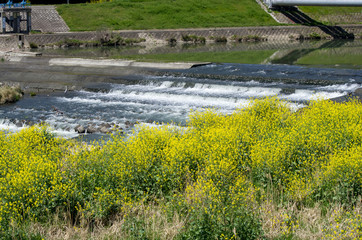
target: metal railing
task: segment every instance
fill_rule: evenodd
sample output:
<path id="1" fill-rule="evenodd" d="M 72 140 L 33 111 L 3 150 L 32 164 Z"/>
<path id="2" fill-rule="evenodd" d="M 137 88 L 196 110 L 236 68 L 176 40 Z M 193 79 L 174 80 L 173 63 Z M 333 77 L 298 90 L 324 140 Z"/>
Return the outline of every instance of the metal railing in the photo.
<path id="1" fill-rule="evenodd" d="M 265 0 L 265 2 L 268 6 L 270 8 L 280 7 L 295 6 L 362 6 L 362 0 Z"/>

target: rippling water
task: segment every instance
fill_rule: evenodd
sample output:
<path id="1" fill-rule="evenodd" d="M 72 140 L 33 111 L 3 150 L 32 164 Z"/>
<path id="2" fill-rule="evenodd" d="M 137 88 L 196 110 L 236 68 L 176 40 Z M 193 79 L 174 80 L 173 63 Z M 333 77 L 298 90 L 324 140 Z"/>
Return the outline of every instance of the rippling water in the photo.
<path id="1" fill-rule="evenodd" d="M 296 109 L 303 106 L 307 101 L 320 98 L 327 99 L 345 95 L 362 86 L 362 70 L 317 68 L 310 68 L 298 66 L 282 65 L 232 64 L 211 64 L 186 70 L 176 70 L 172 71 L 150 70 L 143 74 L 123 77 L 112 83 L 104 83 L 101 88 L 47 95 L 38 95 L 34 97 L 26 97 L 15 104 L 9 104 L 0 107 L 0 128 L 15 131 L 30 124 L 44 122 L 51 126 L 55 133 L 67 137 L 75 137 L 79 135 L 74 129 L 77 125 L 88 126 L 92 125 L 97 126 L 106 123 L 118 125 L 126 131 L 132 128 L 133 124 L 151 124 L 165 122 L 173 122 L 182 125 L 186 123 L 190 110 L 201 110 L 207 108 L 215 108 L 224 113 L 230 113 L 249 104 L 251 98 L 260 98 L 268 96 L 274 96 L 291 101 L 291 106 Z"/>

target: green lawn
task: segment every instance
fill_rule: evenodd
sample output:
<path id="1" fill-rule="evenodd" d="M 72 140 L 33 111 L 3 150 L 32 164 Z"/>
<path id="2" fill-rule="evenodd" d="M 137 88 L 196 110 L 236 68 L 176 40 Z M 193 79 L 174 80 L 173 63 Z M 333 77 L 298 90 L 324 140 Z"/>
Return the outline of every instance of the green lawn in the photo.
<path id="1" fill-rule="evenodd" d="M 192 0 L 115 0 L 110 2 L 95 4 L 88 3 L 84 4 L 58 5 L 57 9 L 72 31 L 92 31 L 105 28 L 113 30 L 132 29 L 162 29 L 224 27 L 259 26 L 278 25 L 268 14 L 264 12 L 254 0 L 200 0 L 196 1 Z"/>
<path id="2" fill-rule="evenodd" d="M 319 7 L 313 6 L 315 7 L 307 6 L 302 6 L 300 7 L 299 7 L 304 13 L 309 14 L 307 13 L 322 15 L 320 16 L 331 15 L 340 15 L 354 13 L 361 13 L 362 15 L 362 7 Z"/>
<path id="3" fill-rule="evenodd" d="M 136 29 L 166 29 L 189 28 L 231 27 L 254 26 L 262 26 L 279 25 L 268 14 L 264 12 L 254 0 L 201 0 L 197 1 L 191 0 L 114 0 L 111 2 L 107 2 L 94 4 L 90 3 L 80 4 L 66 4 L 58 5 L 57 9 L 72 31 L 93 31 L 101 29 L 119 30 Z M 333 21 L 333 17 L 329 20 L 329 16 L 337 15 L 342 16 L 358 13 L 362 14 L 362 7 L 308 7 L 304 6 L 299 8 L 304 12 L 320 19 L 324 22 Z"/>
<path id="4" fill-rule="evenodd" d="M 333 25 L 338 24 L 361 24 L 361 17 L 356 17 L 356 14 L 360 16 L 362 15 L 362 7 L 316 7 L 302 6 L 304 7 L 299 7 L 303 12 L 311 17 L 317 21 L 319 21 L 325 24 Z"/>

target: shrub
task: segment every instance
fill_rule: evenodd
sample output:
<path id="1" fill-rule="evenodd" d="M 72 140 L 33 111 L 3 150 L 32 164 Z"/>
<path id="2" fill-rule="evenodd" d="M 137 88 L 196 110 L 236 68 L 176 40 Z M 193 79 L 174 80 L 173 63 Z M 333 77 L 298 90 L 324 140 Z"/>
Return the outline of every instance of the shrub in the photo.
<path id="1" fill-rule="evenodd" d="M 215 42 L 220 43 L 226 43 L 227 42 L 227 38 L 226 37 L 222 37 L 218 36 L 213 38 Z"/>
<path id="2" fill-rule="evenodd" d="M 182 40 L 185 42 L 201 43 L 205 43 L 206 42 L 206 38 L 204 37 L 193 35 L 182 35 Z"/>
<path id="3" fill-rule="evenodd" d="M 170 45 L 175 45 L 177 43 L 177 39 L 175 38 L 171 38 L 167 40 Z"/>
<path id="4" fill-rule="evenodd" d="M 32 42 L 29 43 L 30 48 L 34 49 L 38 48 L 38 45 L 36 43 Z"/>
<path id="5" fill-rule="evenodd" d="M 191 113 L 187 127 L 181 128 L 171 126 L 141 127 L 128 138 L 116 134 L 112 136 L 112 141 L 96 143 L 89 145 L 56 138 L 45 126 L 35 126 L 13 134 L 0 133 L 0 238 L 10 236 L 14 228 L 22 229 L 28 222 L 40 222 L 46 224 L 55 216 L 62 217 L 67 224 L 92 230 L 97 226 L 108 226 L 114 218 L 119 218 L 125 235 L 132 239 L 143 238 L 172 238 L 154 233 L 154 224 L 167 226 L 176 215 L 181 223 L 171 236 L 182 239 L 194 238 L 199 239 L 260 239 L 264 237 L 261 225 L 260 207 L 266 199 L 278 208 L 289 205 L 296 209 L 308 204 L 325 208 L 339 204 L 354 211 L 352 215 L 347 214 L 344 227 L 355 236 L 361 220 L 354 208 L 359 206 L 361 197 L 362 106 L 360 102 L 336 103 L 329 101 L 312 102 L 301 111 L 293 112 L 287 103 L 272 97 L 260 100 L 252 100 L 250 106 L 227 115 L 211 110 Z M 281 218 L 282 236 L 292 238 L 298 229 L 295 214 L 287 214 Z M 336 235 L 333 228 L 326 230 L 328 235 Z M 355 225 L 348 230 L 349 221 Z"/>
<path id="6" fill-rule="evenodd" d="M 321 182 L 316 191 L 315 196 L 324 201 L 340 203 L 357 203 L 359 197 L 362 196 L 362 146 L 355 146 L 345 150 L 341 150 L 332 155 L 328 163 L 324 166 L 321 178 Z"/>
<path id="7" fill-rule="evenodd" d="M 315 40 L 319 40 L 323 38 L 317 33 L 314 32 L 310 34 L 308 38 L 308 39 Z"/>
<path id="8" fill-rule="evenodd" d="M 23 95 L 23 93 L 19 86 L 11 86 L 4 84 L 6 85 L 0 85 L 0 104 L 11 103 L 18 101 Z"/>

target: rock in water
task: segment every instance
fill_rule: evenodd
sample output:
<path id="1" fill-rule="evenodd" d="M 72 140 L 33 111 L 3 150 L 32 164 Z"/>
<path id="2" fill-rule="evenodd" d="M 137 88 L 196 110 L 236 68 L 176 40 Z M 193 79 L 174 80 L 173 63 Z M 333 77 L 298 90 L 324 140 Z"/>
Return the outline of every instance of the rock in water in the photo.
<path id="1" fill-rule="evenodd" d="M 75 131 L 79 133 L 85 133 L 85 128 L 83 126 L 79 125 L 75 127 Z"/>
<path id="2" fill-rule="evenodd" d="M 92 125 L 91 125 L 87 127 L 87 133 L 93 133 L 98 132 L 98 130 L 96 126 Z"/>
<path id="3" fill-rule="evenodd" d="M 103 126 L 100 128 L 100 132 L 106 134 L 111 132 L 111 130 L 105 126 Z"/>

